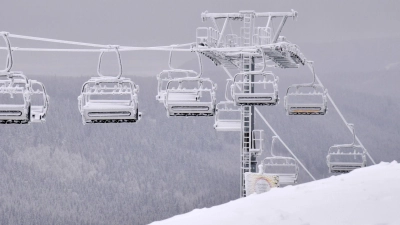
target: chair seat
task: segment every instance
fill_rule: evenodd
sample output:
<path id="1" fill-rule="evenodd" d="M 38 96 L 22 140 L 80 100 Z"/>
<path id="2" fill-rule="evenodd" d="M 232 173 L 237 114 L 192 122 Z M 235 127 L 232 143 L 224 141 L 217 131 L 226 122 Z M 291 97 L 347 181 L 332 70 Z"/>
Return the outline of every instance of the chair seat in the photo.
<path id="1" fill-rule="evenodd" d="M 168 93 L 168 101 L 187 101 L 194 102 L 198 100 L 199 98 L 198 92 L 187 92 L 183 93 L 179 92 L 180 93 Z"/>
<path id="2" fill-rule="evenodd" d="M 214 128 L 218 131 L 241 131 L 241 121 L 218 121 L 214 124 Z"/>
<path id="3" fill-rule="evenodd" d="M 129 109 L 133 108 L 129 100 L 93 100 L 84 105 L 83 107 L 84 111 L 86 109 L 115 109 L 113 108 L 122 109 Z"/>

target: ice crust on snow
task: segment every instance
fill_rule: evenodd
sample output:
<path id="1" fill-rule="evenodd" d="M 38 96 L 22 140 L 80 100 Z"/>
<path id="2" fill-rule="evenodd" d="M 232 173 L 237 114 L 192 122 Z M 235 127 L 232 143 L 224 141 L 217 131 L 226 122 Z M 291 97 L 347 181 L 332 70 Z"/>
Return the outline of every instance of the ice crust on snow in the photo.
<path id="1" fill-rule="evenodd" d="M 209 208 L 197 209 L 185 214 L 175 216 L 165 220 L 152 223 L 150 225 L 226 225 L 263 225 L 267 224 L 280 225 L 376 225 L 400 225 L 400 164 L 394 161 L 390 163 L 385 162 L 372 166 L 356 170 L 348 174 L 333 176 L 329 178 L 294 186 L 288 186 L 284 188 L 275 188 L 264 194 L 254 194 L 247 197 Z"/>

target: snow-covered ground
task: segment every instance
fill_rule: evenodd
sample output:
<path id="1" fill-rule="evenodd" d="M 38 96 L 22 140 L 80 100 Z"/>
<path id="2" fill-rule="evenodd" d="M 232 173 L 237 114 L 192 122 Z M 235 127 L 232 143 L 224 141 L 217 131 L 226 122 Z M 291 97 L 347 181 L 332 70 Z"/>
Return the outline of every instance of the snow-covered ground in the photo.
<path id="1" fill-rule="evenodd" d="M 348 174 L 340 175 L 317 181 L 294 186 L 289 186 L 281 189 L 275 188 L 269 192 L 261 194 L 256 194 L 221 205 L 209 208 L 199 209 L 161 221 L 150 223 L 154 225 L 220 225 L 224 224 L 235 225 L 264 225 L 268 224 L 275 225 L 363 225 L 400 225 L 400 164 L 395 161 L 391 163 L 384 163 L 356 170 Z"/>

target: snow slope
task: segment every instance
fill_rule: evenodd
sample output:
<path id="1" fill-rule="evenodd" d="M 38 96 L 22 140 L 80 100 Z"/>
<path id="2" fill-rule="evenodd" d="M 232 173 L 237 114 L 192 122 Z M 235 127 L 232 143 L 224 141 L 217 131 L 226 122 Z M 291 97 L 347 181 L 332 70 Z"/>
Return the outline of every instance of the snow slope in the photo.
<path id="1" fill-rule="evenodd" d="M 237 225 L 263 225 L 267 224 L 280 225 L 368 225 L 400 225 L 400 164 L 395 161 L 391 163 L 384 163 L 356 170 L 348 174 L 335 176 L 329 178 L 295 186 L 290 186 L 279 189 L 274 189 L 269 192 L 257 195 L 256 194 L 224 204 L 209 208 L 199 209 L 161 221 L 151 223 L 151 225 L 218 225 L 222 224 Z"/>

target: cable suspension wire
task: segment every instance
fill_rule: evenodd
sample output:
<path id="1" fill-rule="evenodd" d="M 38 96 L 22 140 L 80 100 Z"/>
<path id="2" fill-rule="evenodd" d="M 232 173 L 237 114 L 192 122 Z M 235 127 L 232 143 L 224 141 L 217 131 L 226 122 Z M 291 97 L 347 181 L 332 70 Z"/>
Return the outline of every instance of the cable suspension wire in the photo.
<path id="1" fill-rule="evenodd" d="M 9 37 L 22 39 L 48 42 L 64 44 L 83 46 L 99 48 L 102 49 L 67 49 L 45 48 L 27 48 L 13 47 L 12 51 L 20 51 L 43 52 L 98 52 L 111 51 L 108 45 L 89 43 L 72 41 L 55 39 L 46 38 L 30 36 L 20 35 L 8 33 L 8 35 Z M 194 47 L 196 43 L 187 43 L 185 44 L 179 44 L 164 46 L 141 47 L 129 46 L 119 46 L 119 51 L 139 51 L 143 50 L 166 51 L 176 51 L 191 52 L 195 51 L 198 52 L 214 50 L 216 51 L 231 52 L 243 51 L 244 52 L 257 52 L 257 49 L 262 46 L 254 47 L 241 47 L 219 48 L 211 48 L 203 49 Z M 7 48 L 1 47 L 0 50 L 3 50 Z M 189 47 L 191 48 L 179 49 L 184 47 Z M 6 33 L 8 32 L 0 32 L 2 33 Z"/>
<path id="2" fill-rule="evenodd" d="M 288 151 L 296 160 L 300 165 L 314 181 L 316 180 L 315 178 L 308 170 L 303 164 L 296 156 L 286 144 L 280 137 L 279 139 L 280 141 Z M 258 109 L 258 108 L 255 107 L 255 111 L 257 112 L 260 117 L 269 128 L 274 134 L 274 135 L 279 137 L 279 136 L 276 132 L 268 122 Z"/>
<path id="3" fill-rule="evenodd" d="M 9 37 L 23 39 L 40 41 L 57 43 L 75 45 L 84 46 L 102 48 L 106 48 L 109 46 L 105 45 L 97 44 L 80 42 L 70 41 L 54 39 L 45 38 L 29 36 L 20 35 L 14 34 L 10 34 Z"/>
<path id="4" fill-rule="evenodd" d="M 246 47 L 240 48 L 239 47 L 235 48 L 210 48 L 206 49 L 196 48 L 172 48 L 172 46 L 150 47 L 120 47 L 120 51 L 163 51 L 186 52 L 198 52 L 207 51 L 214 50 L 212 51 L 231 52 L 235 52 L 239 51 L 244 52 L 254 52 L 256 55 L 257 48 Z M 92 52 L 111 51 L 108 44 L 107 46 L 97 49 L 67 49 L 61 48 L 63 49 L 55 48 L 33 48 L 13 47 L 12 50 L 15 51 L 19 51 L 42 52 Z M 0 47 L 0 50 L 7 50 L 7 47 Z"/>
<path id="5" fill-rule="evenodd" d="M 281 138 L 279 138 L 281 142 L 288 151 L 296 160 L 307 173 L 315 182 L 316 179 L 308 170 L 303 164 L 295 155 Z M 274 134 L 274 135 L 279 137 L 279 136 L 276 132 L 264 117 L 260 112 L 258 109 L 259 108 L 254 107 L 255 109 L 255 110 L 264 122 Z M 223 69 L 232 80 L 233 78 L 233 77 L 229 71 L 228 69 L 221 65 L 221 66 Z M 240 86 L 237 87 L 241 90 Z"/>
<path id="6" fill-rule="evenodd" d="M 329 100 L 332 104 L 335 109 L 346 126 L 350 131 L 351 133 L 352 129 L 349 125 L 348 127 L 348 123 L 339 109 L 329 94 L 328 92 L 327 95 L 327 96 Z M 357 141 L 362 147 L 366 152 L 369 158 L 375 166 L 376 163 L 367 150 L 356 135 L 355 134 L 355 138 Z M 322 85 L 322 84 L 318 76 L 316 75 L 315 74 L 316 79 L 318 82 L 318 83 Z"/>
<path id="7" fill-rule="evenodd" d="M 63 40 L 46 38 L 37 37 L 20 35 L 10 33 L 9 36 L 10 37 L 22 39 L 33 40 L 40 41 L 57 43 L 75 45 L 84 46 L 102 48 L 109 48 L 109 45 L 95 44 L 91 43 L 79 42 Z M 195 43 L 189 43 L 185 44 L 173 45 L 174 48 L 175 47 L 184 47 L 193 45 Z M 156 48 L 160 47 L 161 48 L 172 47 L 172 46 L 156 46 Z M 133 46 L 120 46 L 120 48 L 130 48 Z"/>
<path id="8" fill-rule="evenodd" d="M 12 51 L 16 51 L 35 52 L 87 52 L 89 53 L 94 52 L 98 53 L 103 52 L 109 52 L 113 51 L 113 50 L 107 47 L 108 48 L 94 49 L 66 49 L 46 48 L 30 48 L 12 47 Z M 127 51 L 170 51 L 172 50 L 170 48 L 164 47 L 131 47 L 129 48 L 120 48 L 119 50 L 120 52 Z M 194 50 L 188 49 L 174 49 L 171 51 L 181 52 L 191 52 Z M 4 47 L 0 47 L 0 50 L 6 50 L 8 49 Z"/>
<path id="9" fill-rule="evenodd" d="M 49 42 L 56 43 L 74 45 L 100 48 L 102 49 L 67 49 L 45 48 L 25 48 L 13 47 L 12 50 L 15 51 L 25 51 L 48 52 L 103 52 L 110 51 L 110 45 L 106 45 L 90 43 L 63 40 L 46 38 L 29 36 L 13 34 L 3 31 L 2 33 L 7 33 L 8 37 L 30 40 Z M 176 51 L 193 51 L 193 47 L 196 43 L 185 43 L 187 44 L 182 44 L 163 46 L 144 47 L 124 46 L 119 46 L 119 51 L 130 51 L 149 50 L 166 51 L 170 51 L 172 47 Z M 0 50 L 7 50 L 7 48 L 1 47 Z M 178 49 L 183 47 L 191 47 L 186 49 Z"/>

